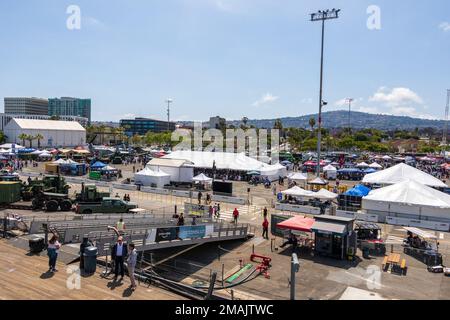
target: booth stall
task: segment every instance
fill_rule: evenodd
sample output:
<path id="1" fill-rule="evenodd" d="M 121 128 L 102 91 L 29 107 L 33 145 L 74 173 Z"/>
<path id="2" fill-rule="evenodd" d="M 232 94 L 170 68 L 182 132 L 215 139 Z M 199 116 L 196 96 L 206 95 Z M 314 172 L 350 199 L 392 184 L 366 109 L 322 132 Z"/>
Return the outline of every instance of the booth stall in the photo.
<path id="1" fill-rule="evenodd" d="M 166 173 L 162 171 L 154 171 L 147 167 L 141 171 L 137 172 L 134 177 L 136 185 L 147 186 L 159 188 L 163 188 L 165 185 L 169 185 L 171 181 L 171 175 Z"/>

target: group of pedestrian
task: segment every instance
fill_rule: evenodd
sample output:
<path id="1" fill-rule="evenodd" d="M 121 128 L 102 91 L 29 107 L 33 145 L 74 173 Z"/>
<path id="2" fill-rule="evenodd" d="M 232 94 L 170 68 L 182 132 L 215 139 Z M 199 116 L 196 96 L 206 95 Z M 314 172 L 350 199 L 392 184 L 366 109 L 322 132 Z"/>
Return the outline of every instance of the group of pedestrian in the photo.
<path id="1" fill-rule="evenodd" d="M 120 272 L 120 276 L 119 282 L 123 281 L 124 275 L 124 263 L 126 258 L 127 263 L 128 271 L 131 283 L 131 289 L 134 290 L 136 289 L 135 274 L 134 276 L 137 259 L 137 252 L 133 243 L 128 244 L 128 246 L 124 243 L 122 235 L 117 239 L 117 243 L 113 246 L 111 255 L 114 262 L 114 282 L 116 282 Z"/>

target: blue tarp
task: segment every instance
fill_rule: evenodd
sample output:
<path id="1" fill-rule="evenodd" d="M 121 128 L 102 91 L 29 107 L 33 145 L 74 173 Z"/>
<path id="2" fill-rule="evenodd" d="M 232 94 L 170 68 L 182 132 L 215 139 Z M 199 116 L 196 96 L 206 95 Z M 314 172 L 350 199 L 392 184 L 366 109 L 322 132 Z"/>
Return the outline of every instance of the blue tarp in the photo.
<path id="1" fill-rule="evenodd" d="M 93 164 L 91 166 L 92 169 L 100 169 L 106 166 L 107 165 L 99 161 L 98 161 Z"/>
<path id="2" fill-rule="evenodd" d="M 368 174 L 373 173 L 378 171 L 372 168 L 367 168 L 369 169 L 364 170 L 364 173 Z"/>
<path id="3" fill-rule="evenodd" d="M 35 151 L 36 151 L 36 149 L 30 148 L 25 148 L 21 149 L 18 149 L 18 153 L 31 153 Z"/>
<path id="4" fill-rule="evenodd" d="M 371 189 L 363 185 L 357 185 L 352 189 L 348 190 L 344 195 L 351 196 L 355 196 L 362 197 L 366 196 L 370 193 Z"/>

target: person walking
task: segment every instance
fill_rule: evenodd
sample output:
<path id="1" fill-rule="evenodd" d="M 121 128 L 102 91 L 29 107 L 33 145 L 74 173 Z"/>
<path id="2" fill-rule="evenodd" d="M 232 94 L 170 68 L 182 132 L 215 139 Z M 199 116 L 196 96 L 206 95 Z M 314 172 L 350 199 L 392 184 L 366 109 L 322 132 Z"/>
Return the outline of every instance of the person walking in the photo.
<path id="1" fill-rule="evenodd" d="M 135 274 L 134 276 L 137 259 L 137 251 L 136 251 L 134 243 L 129 243 L 129 248 L 130 252 L 127 259 L 128 273 L 130 278 L 131 284 L 131 289 L 134 290 L 136 289 Z"/>
<path id="2" fill-rule="evenodd" d="M 49 272 L 55 272 L 57 271 L 56 267 L 56 263 L 59 251 L 61 245 L 58 240 L 58 236 L 57 235 L 53 235 L 48 244 L 47 250 L 47 254 L 49 258 Z"/>
<path id="3" fill-rule="evenodd" d="M 263 212 L 263 217 L 264 219 L 267 218 L 268 214 L 268 210 L 267 207 L 264 207 Z"/>
<path id="4" fill-rule="evenodd" d="M 268 240 L 269 239 L 268 234 L 269 223 L 266 217 L 265 217 L 262 225 L 263 229 L 262 237 Z"/>
<path id="5" fill-rule="evenodd" d="M 198 192 L 198 204 L 201 205 L 202 195 L 202 193 L 200 192 Z"/>
<path id="6" fill-rule="evenodd" d="M 123 244 L 123 238 L 124 237 L 120 236 L 117 241 L 117 243 L 113 246 L 112 253 L 112 259 L 114 260 L 115 266 L 115 272 L 114 281 L 116 281 L 119 273 L 119 268 L 120 270 L 121 277 L 120 281 L 123 280 L 124 274 L 124 259 L 128 254 L 127 246 Z"/>
<path id="7" fill-rule="evenodd" d="M 239 215 L 239 212 L 237 208 L 235 208 L 233 212 L 234 223 L 237 224 Z"/>
<path id="8" fill-rule="evenodd" d="M 177 225 L 178 226 L 184 226 L 185 222 L 184 219 L 184 215 L 182 212 L 178 218 Z"/>

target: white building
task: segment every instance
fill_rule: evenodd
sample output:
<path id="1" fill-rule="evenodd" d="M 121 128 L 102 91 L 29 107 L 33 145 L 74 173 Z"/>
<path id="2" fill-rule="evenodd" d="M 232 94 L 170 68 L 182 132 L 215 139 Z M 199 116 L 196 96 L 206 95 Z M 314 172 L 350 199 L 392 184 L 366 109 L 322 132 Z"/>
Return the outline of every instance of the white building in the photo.
<path id="1" fill-rule="evenodd" d="M 35 136 L 40 133 L 43 137 L 40 142 L 41 147 L 73 147 L 85 144 L 86 142 L 86 131 L 78 122 L 72 121 L 41 120 L 23 119 L 18 119 L 14 118 L 4 127 L 4 132 L 7 137 L 7 142 L 13 143 L 22 144 L 22 140 L 18 136 L 24 134 Z M 37 146 L 38 142 L 33 140 L 33 146 Z M 29 142 L 25 141 L 27 147 Z"/>

